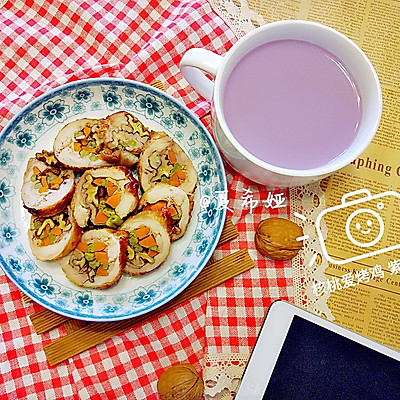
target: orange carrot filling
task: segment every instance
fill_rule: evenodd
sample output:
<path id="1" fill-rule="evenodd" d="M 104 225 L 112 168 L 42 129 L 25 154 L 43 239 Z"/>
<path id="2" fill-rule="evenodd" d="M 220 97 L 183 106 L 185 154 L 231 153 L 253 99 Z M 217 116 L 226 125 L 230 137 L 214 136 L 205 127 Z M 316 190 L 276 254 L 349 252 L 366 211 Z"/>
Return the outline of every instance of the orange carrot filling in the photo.
<path id="1" fill-rule="evenodd" d="M 57 226 L 53 228 L 51 232 L 52 235 L 56 236 L 60 236 L 62 233 L 62 231 L 60 227 Z"/>
<path id="2" fill-rule="evenodd" d="M 138 227 L 140 228 L 135 229 L 135 233 L 136 233 L 139 239 L 141 239 L 147 236 L 150 232 L 150 228 L 145 226 Z"/>
<path id="3" fill-rule="evenodd" d="M 107 270 L 102 267 L 98 267 L 96 271 L 96 275 L 99 276 L 108 276 L 109 274 Z"/>
<path id="4" fill-rule="evenodd" d="M 113 187 L 107 187 L 107 194 L 108 196 L 112 196 L 118 188 L 115 186 L 111 186 Z"/>
<path id="5" fill-rule="evenodd" d="M 178 161 L 177 160 L 175 152 L 171 149 L 169 149 L 168 152 L 168 158 L 171 163 L 174 164 Z"/>
<path id="6" fill-rule="evenodd" d="M 108 266 L 109 262 L 108 258 L 108 254 L 106 250 L 107 245 L 102 242 L 95 242 L 88 244 L 83 242 L 79 242 L 75 248 L 82 251 L 86 260 L 89 264 L 89 268 L 95 270 L 96 275 L 103 276 L 108 276 Z M 93 266 L 92 263 L 96 263 Z"/>
<path id="7" fill-rule="evenodd" d="M 167 202 L 162 200 L 150 205 L 150 209 L 153 211 L 160 212 L 162 212 L 165 207 L 167 206 Z"/>
<path id="8" fill-rule="evenodd" d="M 108 257 L 107 253 L 103 251 L 100 251 L 96 252 L 95 250 L 95 258 L 102 264 L 108 264 Z"/>
<path id="9" fill-rule="evenodd" d="M 47 246 L 51 244 L 50 241 L 50 236 L 45 236 L 42 240 L 41 245 L 43 246 Z"/>
<path id="10" fill-rule="evenodd" d="M 174 186 L 178 186 L 180 185 L 180 181 L 176 173 L 172 176 L 171 176 L 168 182 L 170 185 Z"/>
<path id="11" fill-rule="evenodd" d="M 106 248 L 106 244 L 101 242 L 95 242 L 94 245 L 94 250 L 95 252 L 99 252 L 105 249 Z"/>
<path id="12" fill-rule="evenodd" d="M 96 149 L 87 147 L 88 146 L 82 146 L 82 150 L 84 150 L 90 153 L 95 153 L 96 151 Z"/>
<path id="13" fill-rule="evenodd" d="M 81 251 L 84 252 L 84 253 L 88 251 L 88 244 L 87 244 L 83 242 L 79 242 L 76 248 Z"/>
<path id="14" fill-rule="evenodd" d="M 54 179 L 50 182 L 52 186 L 53 185 L 57 185 L 55 184 L 61 185 L 63 181 L 64 180 L 60 177 L 58 177 Z"/>
<path id="15" fill-rule="evenodd" d="M 84 133 L 86 137 L 91 133 L 91 127 L 89 126 L 85 126 L 83 130 L 83 134 Z"/>
<path id="16" fill-rule="evenodd" d="M 98 186 L 101 186 L 102 182 L 102 178 L 97 178 L 95 179 L 94 179 L 93 183 Z"/>
<path id="17" fill-rule="evenodd" d="M 176 209 L 173 205 L 170 205 L 168 208 L 168 213 L 170 217 L 172 217 L 178 214 L 177 210 Z"/>
<path id="18" fill-rule="evenodd" d="M 66 221 L 63 221 L 64 216 L 60 215 L 53 218 L 47 218 L 43 220 L 39 219 L 34 221 L 33 226 L 36 231 L 35 232 L 36 236 L 40 239 L 40 246 L 48 246 L 55 243 L 59 237 L 63 234 L 63 227 L 57 225 L 57 221 L 59 223 L 63 222 L 66 228 Z"/>
<path id="19" fill-rule="evenodd" d="M 47 188 L 48 186 L 48 184 L 45 176 L 42 176 L 40 179 L 40 181 L 42 185 L 42 187 Z"/>
<path id="20" fill-rule="evenodd" d="M 121 198 L 121 194 L 113 194 L 117 191 L 118 187 L 111 182 L 105 178 L 99 178 L 93 179 L 93 183 L 97 186 L 103 186 L 104 188 L 104 179 L 105 181 L 105 185 L 107 192 L 108 199 L 106 200 L 106 204 L 107 204 L 114 208 L 120 203 Z"/>
<path id="21" fill-rule="evenodd" d="M 150 250 L 149 248 L 148 253 L 149 256 L 154 258 L 158 253 L 159 255 L 159 252 L 151 249 Z"/>
<path id="22" fill-rule="evenodd" d="M 95 222 L 94 220 L 95 225 L 104 225 L 107 221 L 108 220 L 108 216 L 101 210 L 100 209 L 96 215 L 95 220 Z"/>
<path id="23" fill-rule="evenodd" d="M 175 174 L 176 174 L 179 179 L 181 180 L 185 180 L 187 178 L 186 174 L 182 169 L 178 169 Z"/>
<path id="24" fill-rule="evenodd" d="M 110 205 L 111 207 L 115 209 L 117 207 L 121 200 L 121 194 L 115 194 L 111 196 L 106 200 L 106 204 Z"/>
<path id="25" fill-rule="evenodd" d="M 35 166 L 33 168 L 33 174 L 30 180 L 35 184 L 34 188 L 40 193 L 46 193 L 50 189 L 55 190 L 59 189 L 60 185 L 62 184 L 64 180 L 62 176 L 56 176 L 50 169 L 50 173 L 46 170 L 42 172 Z"/>
<path id="26" fill-rule="evenodd" d="M 139 245 L 143 247 L 149 248 L 155 246 L 157 246 L 157 243 L 153 235 L 150 235 L 140 240 L 139 241 Z"/>

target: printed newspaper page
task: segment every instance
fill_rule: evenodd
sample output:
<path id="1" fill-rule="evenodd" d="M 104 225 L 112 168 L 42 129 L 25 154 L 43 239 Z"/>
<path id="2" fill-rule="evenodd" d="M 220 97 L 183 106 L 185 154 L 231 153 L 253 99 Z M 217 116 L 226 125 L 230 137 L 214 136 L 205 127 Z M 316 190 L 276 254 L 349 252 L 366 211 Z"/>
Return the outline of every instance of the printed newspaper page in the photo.
<path id="1" fill-rule="evenodd" d="M 400 32 L 400 1 L 390 0 L 329 0 L 293 0 L 265 2 L 254 0 L 248 3 L 261 14 L 266 22 L 287 19 L 303 19 L 319 22 L 330 26 L 345 34 L 358 44 L 370 59 L 378 74 L 383 91 L 383 114 L 378 132 L 373 142 L 363 154 L 349 166 L 329 178 L 326 191 L 328 212 L 323 216 L 328 228 L 328 236 L 325 242 L 329 263 L 325 282 L 316 282 L 314 290 L 330 291 L 328 305 L 338 323 L 400 351 Z"/>
<path id="2" fill-rule="evenodd" d="M 337 322 L 349 328 L 400 351 L 400 90 L 400 1 L 366 1 L 359 11 L 362 18 L 358 26 L 359 31 L 355 40 L 366 53 L 376 69 L 382 86 L 383 104 L 382 120 L 376 136 L 366 151 L 349 166 L 330 177 L 326 193 L 328 209 L 341 204 L 341 207 L 325 215 L 324 219 L 328 227 L 327 252 L 335 260 L 326 271 L 330 293 L 328 305 Z M 363 2 L 349 2 L 349 5 L 360 7 Z M 342 261 L 354 258 L 349 262 Z M 354 19 L 353 24 L 358 25 Z"/>

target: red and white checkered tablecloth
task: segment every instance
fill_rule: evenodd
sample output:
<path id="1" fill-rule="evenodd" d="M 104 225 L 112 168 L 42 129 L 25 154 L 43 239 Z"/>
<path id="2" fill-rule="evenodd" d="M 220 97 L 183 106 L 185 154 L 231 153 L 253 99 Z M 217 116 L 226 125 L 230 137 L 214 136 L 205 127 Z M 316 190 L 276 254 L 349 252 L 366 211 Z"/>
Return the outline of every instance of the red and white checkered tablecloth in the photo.
<path id="1" fill-rule="evenodd" d="M 208 298 L 206 316 L 206 345 L 205 354 L 227 354 L 236 353 L 247 354 L 251 352 L 256 340 L 266 312 L 273 301 L 280 299 L 294 302 L 293 293 L 292 267 L 290 261 L 276 261 L 266 258 L 258 252 L 255 246 L 255 234 L 258 223 L 262 220 L 271 217 L 289 218 L 290 213 L 289 194 L 289 188 L 277 188 L 270 190 L 245 178 L 225 163 L 229 189 L 227 209 L 227 217 L 231 218 L 239 233 L 239 238 L 218 247 L 214 256 L 219 259 L 241 249 L 247 249 L 256 267 L 234 278 L 219 286 L 208 291 Z M 208 116 L 201 121 L 210 129 L 211 124 L 210 117 Z"/>
<path id="2" fill-rule="evenodd" d="M 254 230 L 259 220 L 271 214 L 288 216 L 288 206 L 276 208 L 267 207 L 261 203 L 269 195 L 265 189 L 248 181 L 228 168 L 228 177 L 231 182 L 229 196 L 232 213 L 228 211 L 240 233 L 239 239 L 223 246 L 220 252 L 221 256 L 243 247 L 248 248 L 257 268 L 166 313 L 103 343 L 54 367 L 49 366 L 42 347 L 65 333 L 63 327 L 39 336 L 33 332 L 29 316 L 42 308 L 38 304 L 24 304 L 18 290 L 0 270 L 0 399 L 158 399 L 156 384 L 158 377 L 165 368 L 180 362 L 190 362 L 200 372 L 205 352 L 248 352 L 253 346 L 262 318 L 273 298 L 291 299 L 291 269 L 286 263 L 274 263 L 261 257 L 254 248 Z M 184 52 L 191 47 L 204 47 L 223 55 L 236 40 L 232 31 L 212 9 L 206 0 L 149 1 L 116 0 L 112 1 L 96 0 L 75 1 L 45 0 L 13 0 L 0 7 L 0 130 L 4 127 L 16 112 L 33 99 L 47 90 L 73 80 L 105 76 L 126 78 L 146 82 L 160 79 L 168 93 L 182 100 L 201 117 L 209 108 L 209 104 L 187 85 L 179 70 L 179 62 Z M 259 204 L 251 213 L 243 206 L 243 193 L 252 194 Z M 283 190 L 274 192 L 281 193 L 288 200 L 288 193 Z"/>

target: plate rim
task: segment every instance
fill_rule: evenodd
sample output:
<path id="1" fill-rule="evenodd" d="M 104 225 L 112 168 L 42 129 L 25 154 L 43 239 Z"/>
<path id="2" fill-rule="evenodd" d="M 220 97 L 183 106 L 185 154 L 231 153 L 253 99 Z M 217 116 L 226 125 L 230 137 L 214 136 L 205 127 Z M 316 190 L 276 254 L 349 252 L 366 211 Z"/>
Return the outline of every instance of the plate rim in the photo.
<path id="1" fill-rule="evenodd" d="M 221 174 L 222 180 L 220 183 L 225 191 L 228 190 L 226 173 L 222 158 L 217 146 L 210 133 L 200 120 L 198 116 L 182 102 L 166 92 L 149 84 L 130 79 L 108 77 L 88 78 L 65 83 L 54 88 L 34 98 L 19 110 L 7 123 L 3 129 L 0 136 L 0 148 L 3 147 L 4 141 L 11 132 L 15 125 L 19 123 L 23 116 L 37 105 L 45 101 L 72 87 L 81 86 L 107 84 L 118 83 L 123 86 L 129 84 L 137 87 L 143 90 L 152 92 L 171 101 L 178 109 L 183 110 L 191 117 L 195 124 L 208 139 L 209 143 L 214 149 L 219 167 L 222 168 Z M 150 307 L 132 314 L 126 314 L 118 316 L 111 315 L 106 317 L 105 315 L 98 316 L 74 314 L 71 310 L 63 311 L 44 301 L 36 294 L 29 290 L 10 273 L 8 264 L 2 254 L 0 254 L 0 260 L 1 268 L 7 277 L 16 287 L 33 301 L 45 308 L 60 315 L 70 318 L 92 322 L 108 322 L 129 319 L 144 315 L 156 310 L 169 302 L 185 290 L 197 277 L 201 272 L 213 254 L 217 246 L 223 230 L 226 219 L 227 210 L 225 207 L 219 211 L 223 214 L 220 216 L 221 222 L 214 240 L 210 245 L 208 253 L 199 261 L 198 266 L 201 265 L 182 285 L 167 296 L 158 301 L 154 302 Z M 82 292 L 86 290 L 91 291 L 90 288 L 81 287 Z M 14 198 L 18 199 L 18 195 Z"/>

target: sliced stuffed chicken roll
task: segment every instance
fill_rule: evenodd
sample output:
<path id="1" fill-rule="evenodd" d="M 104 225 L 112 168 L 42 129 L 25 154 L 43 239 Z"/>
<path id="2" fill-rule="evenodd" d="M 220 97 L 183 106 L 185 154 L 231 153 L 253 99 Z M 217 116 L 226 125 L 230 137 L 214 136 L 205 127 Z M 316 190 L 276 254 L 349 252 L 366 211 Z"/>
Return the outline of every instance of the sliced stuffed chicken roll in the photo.
<path id="1" fill-rule="evenodd" d="M 42 153 L 37 153 L 35 157 L 29 159 L 26 170 L 24 174 L 21 196 L 24 207 L 31 213 L 42 216 L 50 216 L 58 213 L 65 209 L 72 197 L 75 187 L 74 174 L 73 170 L 61 169 L 52 152 L 43 151 Z"/>
<path id="2" fill-rule="evenodd" d="M 127 255 L 127 262 L 124 271 L 132 275 L 145 274 L 159 267 L 165 260 L 169 254 L 171 243 L 165 220 L 159 215 L 151 211 L 144 211 L 129 218 L 121 225 L 120 229 L 129 232 L 129 237 Z"/>
<path id="3" fill-rule="evenodd" d="M 58 160 L 64 165 L 70 168 L 79 169 L 95 168 L 110 165 L 118 161 L 118 157 L 112 154 L 112 151 L 104 148 L 104 138 L 108 125 L 106 120 L 102 120 L 83 118 L 69 123 L 60 130 L 55 139 L 54 144 L 54 153 Z"/>
<path id="4" fill-rule="evenodd" d="M 138 206 L 138 211 L 150 210 L 161 214 L 166 221 L 169 232 L 172 240 L 176 240 L 183 236 L 186 230 L 189 221 L 192 208 L 192 204 L 187 193 L 182 189 L 163 183 L 159 183 L 143 193 Z"/>
<path id="5" fill-rule="evenodd" d="M 118 163 L 129 167 L 137 163 L 143 147 L 149 138 L 151 131 L 141 123 L 138 119 L 128 112 L 121 111 L 113 114 L 107 117 L 108 127 L 105 136 L 105 145 L 111 152 L 119 157 Z"/>
<path id="6" fill-rule="evenodd" d="M 148 190 L 151 187 L 160 182 L 167 183 L 173 186 L 179 187 L 188 193 L 192 193 L 197 185 L 198 175 L 190 159 L 179 145 L 164 132 L 159 132 L 151 137 L 144 147 L 138 165 L 138 172 L 141 185 L 144 191 Z"/>
<path id="7" fill-rule="evenodd" d="M 82 175 L 77 184 L 72 203 L 75 219 L 80 227 L 86 227 L 89 223 L 98 226 L 105 226 L 115 229 L 119 227 L 122 223 L 124 218 L 136 208 L 139 199 L 138 192 L 139 184 L 128 168 L 121 166 L 107 167 L 88 170 Z"/>
<path id="8" fill-rule="evenodd" d="M 71 208 L 69 207 L 60 213 L 50 217 L 32 216 L 28 233 L 28 238 L 33 255 L 40 260 L 53 260 L 64 256 L 74 249 L 81 238 L 82 232 L 81 228 L 77 225 L 73 217 Z"/>
<path id="9" fill-rule="evenodd" d="M 98 229 L 88 231 L 83 234 L 81 240 L 77 245 L 77 247 L 66 256 L 58 260 L 62 268 L 68 279 L 76 285 L 96 289 L 105 289 L 117 283 L 121 277 L 123 268 L 125 267 L 128 238 L 128 233 L 124 231 L 117 231 L 109 229 Z"/>

